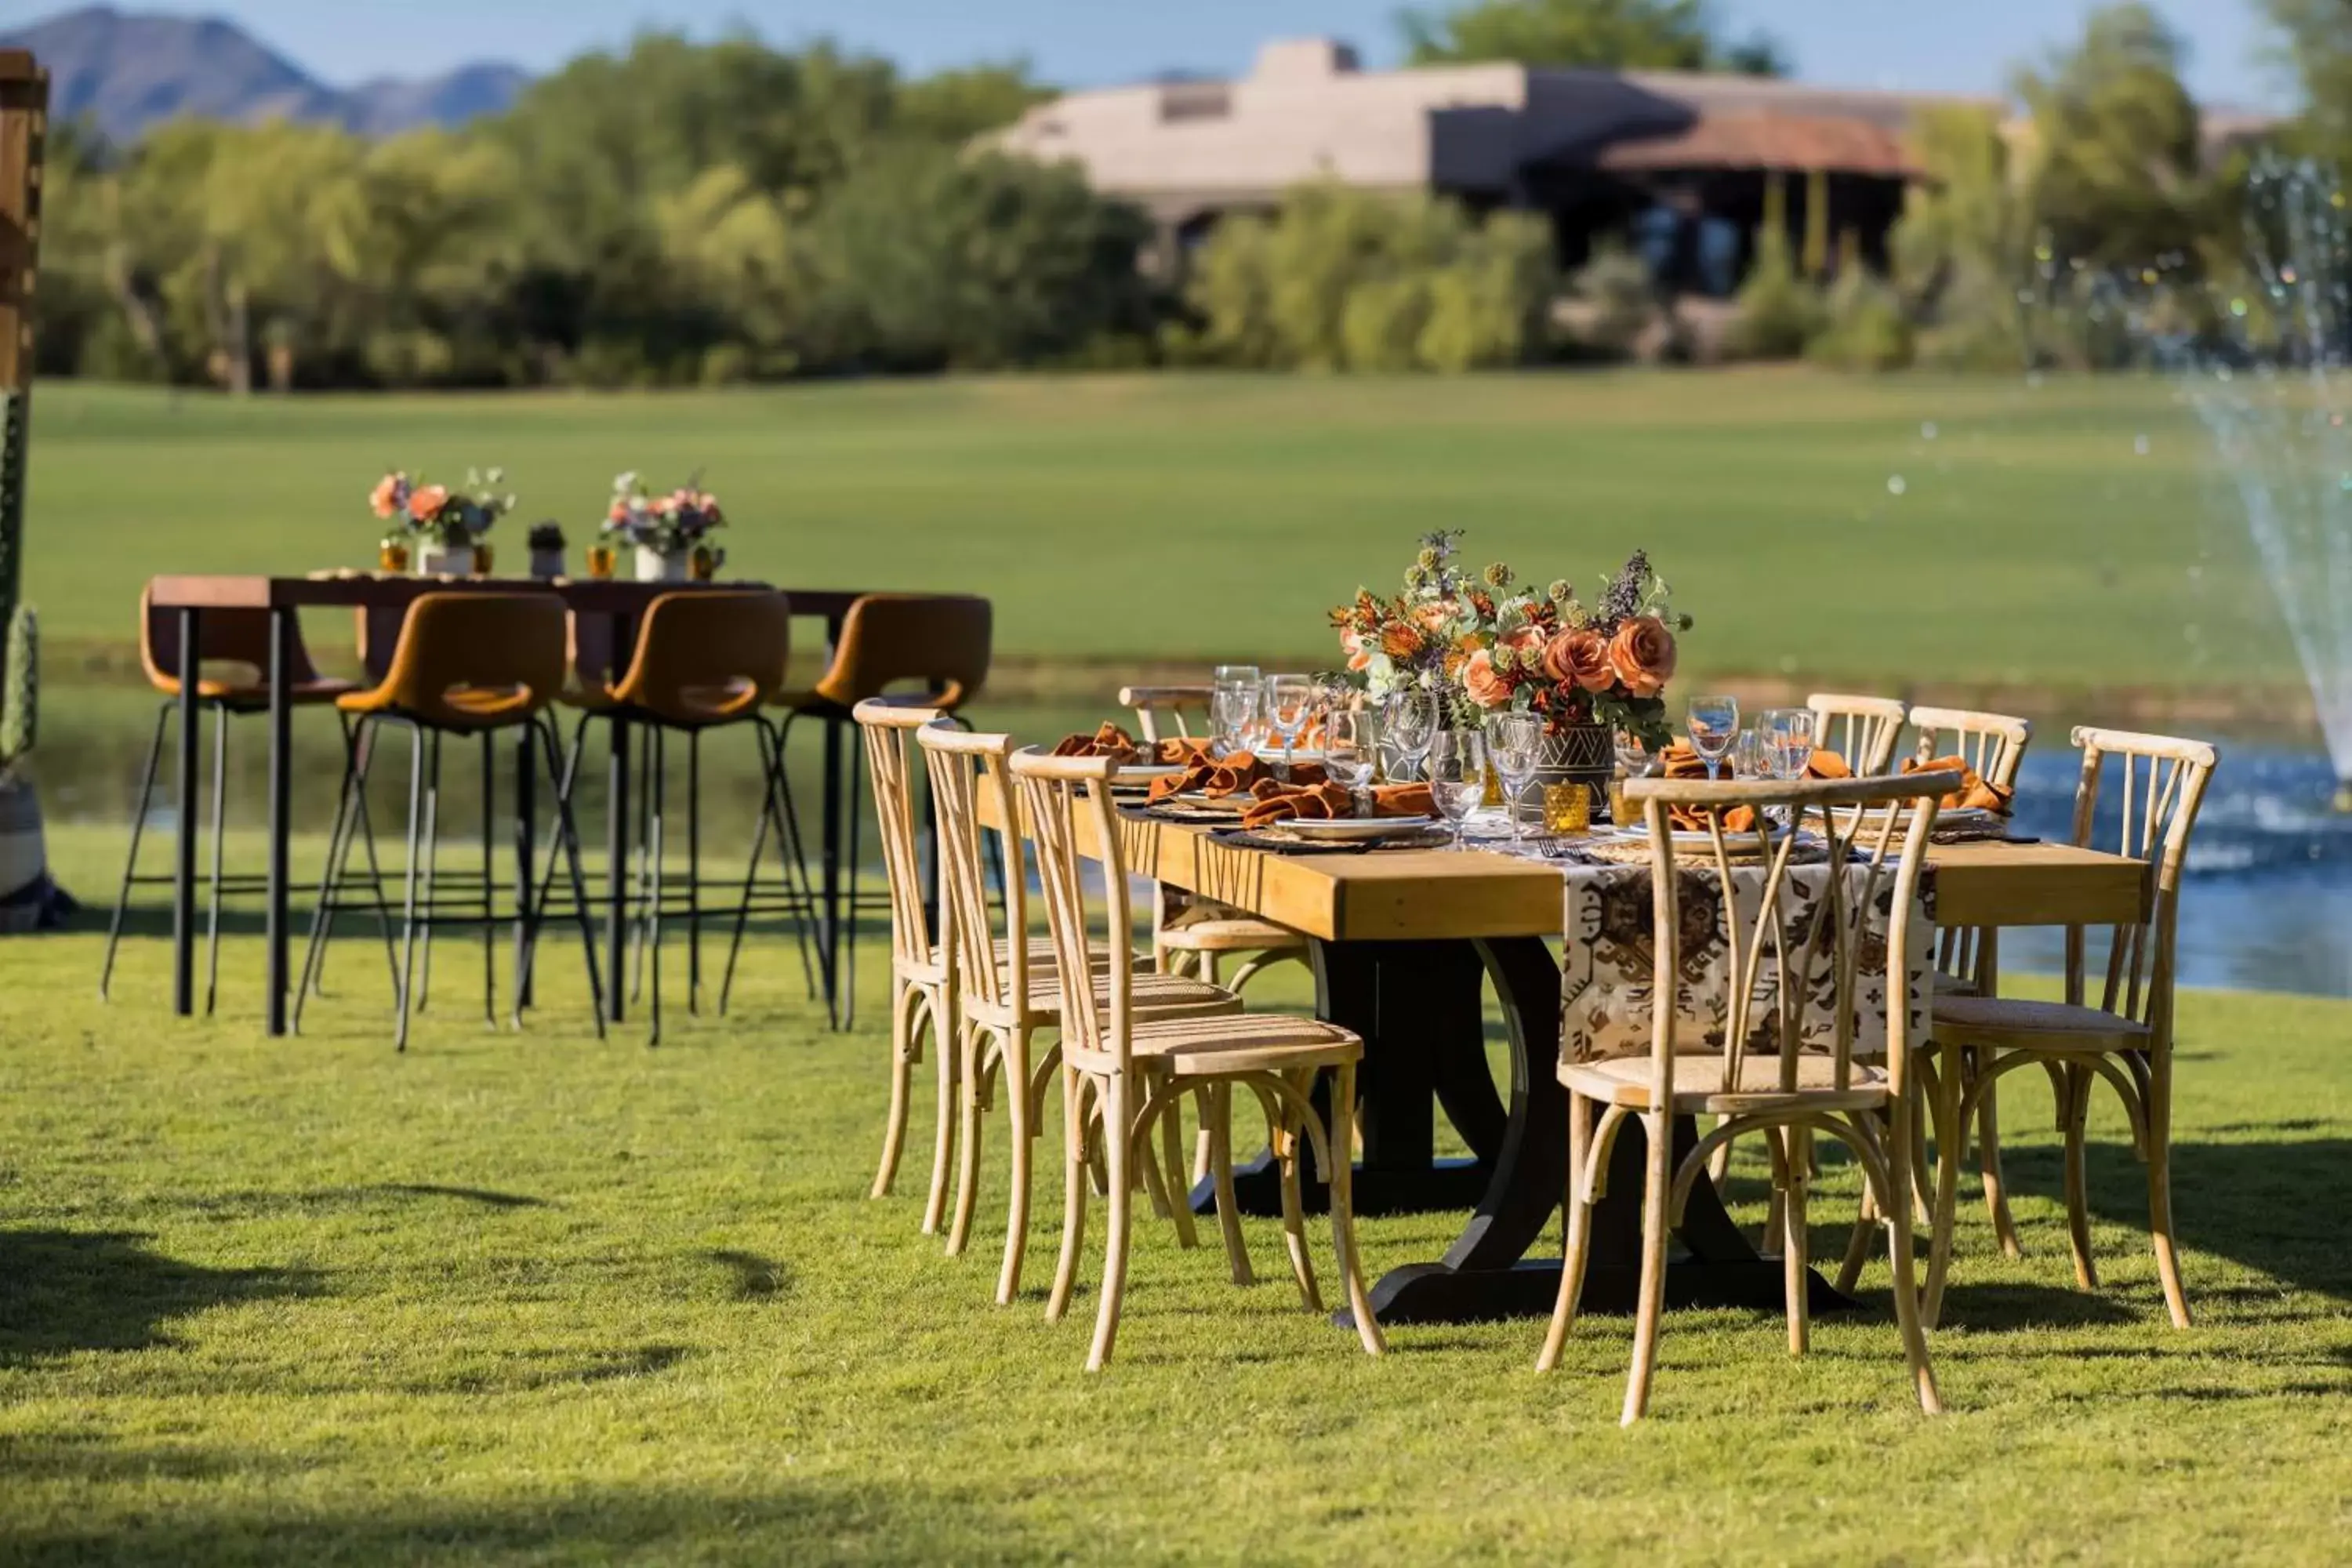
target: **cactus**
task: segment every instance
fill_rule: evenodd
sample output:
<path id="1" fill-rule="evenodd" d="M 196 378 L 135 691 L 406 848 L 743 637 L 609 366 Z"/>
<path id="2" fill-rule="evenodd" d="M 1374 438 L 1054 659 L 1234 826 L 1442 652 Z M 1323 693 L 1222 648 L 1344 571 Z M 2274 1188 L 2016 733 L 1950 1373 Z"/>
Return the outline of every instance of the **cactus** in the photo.
<path id="1" fill-rule="evenodd" d="M 16 764 L 32 751 L 37 737 L 38 644 L 37 617 L 31 605 L 19 605 L 7 626 L 5 658 L 0 658 L 0 675 L 5 675 L 5 688 L 0 688 L 0 768 Z"/>

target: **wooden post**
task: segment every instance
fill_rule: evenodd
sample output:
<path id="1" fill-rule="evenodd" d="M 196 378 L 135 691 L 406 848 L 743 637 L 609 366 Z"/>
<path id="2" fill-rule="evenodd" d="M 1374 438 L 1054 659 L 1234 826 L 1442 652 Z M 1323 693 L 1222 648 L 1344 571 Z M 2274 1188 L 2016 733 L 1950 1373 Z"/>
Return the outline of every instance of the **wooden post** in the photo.
<path id="1" fill-rule="evenodd" d="M 1829 270 L 1831 240 L 1830 183 L 1826 171 L 1816 169 L 1808 174 L 1805 205 L 1805 233 L 1801 269 L 1805 277 L 1819 279 Z"/>

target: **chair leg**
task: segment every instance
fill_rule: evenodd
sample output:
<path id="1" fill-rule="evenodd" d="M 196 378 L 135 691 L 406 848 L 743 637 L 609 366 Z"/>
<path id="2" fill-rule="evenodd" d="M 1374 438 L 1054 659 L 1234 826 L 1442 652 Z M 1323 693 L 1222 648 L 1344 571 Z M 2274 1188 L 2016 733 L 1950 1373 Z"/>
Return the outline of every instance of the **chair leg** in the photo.
<path id="1" fill-rule="evenodd" d="M 2186 1329 L 2192 1325 L 2179 1268 L 2169 1182 L 2171 1071 L 2168 1055 L 2151 1062 L 2144 1109 L 2147 1126 L 2147 1156 L 2151 1237 L 2170 1319 L 2175 1329 Z"/>
<path id="2" fill-rule="evenodd" d="M 1930 1206 L 1929 1253 L 1926 1288 L 1921 1303 L 1922 1323 L 1930 1330 L 1937 1325 L 1950 1265 L 1955 1228 L 1959 1166 L 1964 1156 L 1965 1125 L 1961 1115 L 1963 1079 L 1955 1055 L 1947 1057 L 1932 1084 L 1937 1095 L 1935 1137 L 1937 1152 L 1934 1197 Z"/>
<path id="3" fill-rule="evenodd" d="M 216 998 L 219 963 L 219 944 L 223 894 L 226 749 L 231 717 L 225 707 L 216 707 L 214 713 L 214 756 L 209 823 L 211 842 L 206 949 L 207 975 L 205 1009 L 207 1017 L 214 1014 Z"/>
<path id="4" fill-rule="evenodd" d="M 1885 1194 L 1885 1210 L 1887 1219 L 1895 1309 L 1905 1348 L 1906 1363 L 1924 1414 L 1940 1415 L 1942 1406 L 1927 1346 L 1918 1298 L 1915 1265 L 1909 1163 L 1906 1155 L 1912 1104 L 1900 1100 L 1893 1107 L 1894 1136 L 1882 1146 L 1889 1192 Z"/>
<path id="5" fill-rule="evenodd" d="M 1645 1139 L 1646 1174 L 1643 1210 L 1643 1258 L 1633 1350 L 1621 1425 L 1631 1426 L 1647 1413 L 1654 1372 L 1663 1307 L 1672 1174 L 1671 1115 L 1654 1111 L 1641 1115 Z"/>
<path id="6" fill-rule="evenodd" d="M 122 879 L 110 923 L 99 988 L 101 1002 L 109 998 L 111 976 L 135 877 L 139 850 L 158 776 L 166 732 L 176 704 L 173 700 L 161 704 L 143 773 Z"/>
<path id="7" fill-rule="evenodd" d="M 868 1197 L 877 1199 L 889 1194 L 901 1155 L 908 1124 L 912 1069 L 917 1055 L 917 1032 L 929 1009 L 922 989 L 901 980 L 897 983 L 891 1012 L 890 1092 L 881 1157 Z"/>
<path id="8" fill-rule="evenodd" d="M 1108 1233 L 1099 1305 L 1095 1331 L 1087 1363 L 1088 1372 L 1099 1372 L 1108 1363 L 1113 1351 L 1122 1307 L 1131 1239 L 1133 1174 L 1130 1169 L 1135 1142 L 1130 1084 L 1125 1077 L 1112 1077 L 1105 1089 L 1103 1141 L 1108 1164 Z"/>
<path id="9" fill-rule="evenodd" d="M 1194 1096 L 1197 1128 L 1192 1177 L 1195 1184 L 1212 1174 L 1214 1158 L 1214 1142 L 1212 1121 L 1218 1096 L 1224 1093 L 1229 1098 L 1229 1089 L 1215 1084 L 1198 1089 Z"/>
<path id="10" fill-rule="evenodd" d="M 951 1170 L 955 1156 L 957 1125 L 960 1113 L 963 1029 L 956 1017 L 952 1000 L 942 986 L 942 995 L 936 999 L 931 1031 L 934 1050 L 937 1107 L 933 1166 L 921 1230 L 922 1235 L 940 1235 L 946 1215 Z M 944 1017 L 936 1010 L 939 1002 L 947 1005 Z"/>
<path id="11" fill-rule="evenodd" d="M 1254 1283 L 1254 1273 L 1243 1233 L 1233 1172 L 1230 1110 L 1232 1102 L 1231 1085 L 1222 1083 L 1210 1086 L 1202 1096 L 1202 1133 L 1208 1142 L 1208 1173 L 1213 1180 L 1216 1213 L 1234 1284 L 1245 1287 Z"/>
<path id="12" fill-rule="evenodd" d="M 1589 1261 L 1591 1231 L 1591 1207 L 1584 1194 L 1592 1132 L 1591 1102 L 1571 1091 L 1569 1095 L 1570 1155 L 1564 1202 L 1565 1239 L 1560 1283 L 1550 1321 L 1535 1367 L 1539 1373 L 1555 1370 L 1578 1307 Z"/>
<path id="13" fill-rule="evenodd" d="M 1186 1097 L 1175 1093 L 1167 1099 L 1156 1119 L 1161 1157 L 1159 1163 L 1165 1184 L 1163 1198 L 1181 1248 L 1197 1248 L 1199 1240 L 1192 1208 L 1189 1184 L 1185 1181 L 1186 1167 L 1181 1148 L 1182 1129 L 1181 1108 Z"/>
<path id="14" fill-rule="evenodd" d="M 2064 1090 L 2062 1108 L 2064 1132 L 2063 1192 L 2075 1271 L 2079 1287 L 2086 1290 L 2097 1288 L 2096 1269 L 2092 1252 L 2087 1202 L 2084 1145 L 2091 1077 L 2089 1068 L 2070 1065 L 2064 1068 Z"/>
<path id="15" fill-rule="evenodd" d="M 1843 1294 L 1853 1294 L 1882 1222 L 1874 1188 L 1866 1183 L 1857 1208 L 1857 1215 L 1834 1287 Z"/>
<path id="16" fill-rule="evenodd" d="M 1335 1068 L 1330 1100 L 1329 1142 L 1332 1153 L 1328 1180 L 1337 1266 L 1362 1346 L 1369 1354 L 1382 1355 L 1386 1348 L 1384 1335 L 1375 1315 L 1362 1275 L 1352 1212 L 1352 1147 L 1356 1068 L 1349 1062 Z"/>
<path id="17" fill-rule="evenodd" d="M 1809 1235 L 1807 1207 L 1810 1132 L 1805 1128 L 1787 1127 L 1777 1131 L 1784 1148 L 1785 1194 L 1783 1205 L 1782 1254 L 1790 1352 L 1793 1356 L 1806 1355 L 1810 1345 L 1809 1287 L 1810 1283 Z M 1891 1152 L 1892 1157 L 1907 1159 L 1907 1150 Z"/>
<path id="18" fill-rule="evenodd" d="M 1010 1305 L 1017 1298 L 1027 1238 L 1035 1129 L 1031 1125 L 1029 1082 L 1029 1030 L 1017 1024 L 1002 1037 L 1002 1079 L 1008 1112 L 1011 1169 L 1005 1241 L 995 1300 L 999 1305 Z"/>
<path id="19" fill-rule="evenodd" d="M 1984 1200 L 2001 1253 L 2013 1258 L 2023 1255 L 2008 1204 L 2000 1152 L 1996 1086 L 1987 1083 L 1979 1098 L 1977 1130 L 1979 1164 Z M 1986 1053 L 1980 1066 L 1988 1071 L 1993 1066 L 1991 1053 Z"/>
<path id="20" fill-rule="evenodd" d="M 1269 1120 L 1275 1131 L 1273 1146 L 1280 1163 L 1281 1214 L 1286 1248 L 1304 1306 L 1312 1313 L 1324 1311 L 1305 1234 L 1300 1173 L 1307 1155 L 1306 1142 L 1301 1131 L 1294 1124 L 1296 1114 L 1286 1101 L 1276 1099 L 1269 1105 Z"/>
<path id="21" fill-rule="evenodd" d="M 429 755 L 424 806 L 423 871 L 423 900 L 427 916 L 421 936 L 422 956 L 414 991 L 414 1010 L 420 1015 L 427 1009 L 433 962 L 434 923 L 431 915 L 437 909 L 435 888 L 437 857 L 438 801 L 441 777 L 441 738 L 438 732 L 419 731 L 420 742 L 429 745 Z M 415 815 L 412 802 L 412 827 Z"/>
<path id="22" fill-rule="evenodd" d="M 395 1050 L 405 1051 L 415 970 L 417 938 L 417 911 L 421 855 L 419 842 L 420 817 L 428 812 L 426 787 L 426 755 L 432 741 L 422 728 L 413 731 L 403 922 L 402 962 L 397 980 Z"/>
<path id="23" fill-rule="evenodd" d="M 961 1112 L 961 1149 L 954 1210 L 945 1250 L 949 1256 L 961 1255 L 967 1246 L 977 1198 L 984 1102 L 987 1097 L 988 1064 L 983 1044 L 985 1037 L 982 1030 L 967 1023 L 961 1043 L 963 1080 Z"/>
<path id="24" fill-rule="evenodd" d="M 1088 1135 L 1086 1086 L 1076 1069 L 1066 1067 L 1062 1072 L 1065 1117 L 1065 1211 L 1059 1255 L 1045 1315 L 1050 1321 L 1059 1321 L 1065 1314 L 1074 1288 L 1078 1257 L 1083 1245 L 1087 1194 L 1089 1184 Z"/>

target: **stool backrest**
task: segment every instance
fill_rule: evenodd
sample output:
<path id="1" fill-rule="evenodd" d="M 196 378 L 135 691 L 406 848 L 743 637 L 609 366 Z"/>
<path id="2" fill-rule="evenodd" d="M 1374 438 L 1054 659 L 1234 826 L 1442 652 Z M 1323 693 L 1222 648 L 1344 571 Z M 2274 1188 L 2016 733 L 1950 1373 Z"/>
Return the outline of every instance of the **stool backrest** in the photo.
<path id="1" fill-rule="evenodd" d="M 935 939 L 925 908 L 908 738 L 924 726 L 944 718 L 938 709 L 869 699 L 858 704 L 852 714 L 862 731 L 886 870 L 891 910 L 893 955 L 901 967 L 933 972 L 946 968 L 948 943 Z M 952 906 L 944 895 L 939 902 L 943 921 Z"/>
<path id="2" fill-rule="evenodd" d="M 672 723 L 693 725 L 751 718 L 781 689 L 789 652 L 791 608 L 787 596 L 771 590 L 710 590 L 663 594 L 653 601 L 642 620 L 629 669 L 614 689 L 617 699 Z"/>
<path id="3" fill-rule="evenodd" d="M 551 703 L 562 690 L 566 662 L 566 616 L 562 600 L 545 593 L 426 593 L 411 603 L 379 694 L 390 704 L 429 723 L 454 729 L 490 728 L 524 720 Z"/>
<path id="4" fill-rule="evenodd" d="M 1843 693 L 1813 693 L 1806 700 L 1815 717 L 1816 748 L 1838 753 L 1856 777 L 1881 774 L 1890 772 L 1895 750 L 1908 712 L 1906 704 L 1897 700 Z"/>
<path id="5" fill-rule="evenodd" d="M 198 616 L 197 676 L 205 662 L 250 666 L 252 685 L 259 686 L 268 681 L 270 660 L 270 612 L 261 608 L 205 608 Z M 152 586 L 142 589 L 140 601 L 142 664 L 152 684 L 163 690 L 175 690 L 180 679 L 190 672 L 181 646 L 180 610 L 152 605 Z M 319 678 L 303 642 L 298 618 L 291 643 L 289 678 L 299 685 Z"/>
<path id="6" fill-rule="evenodd" d="M 919 682 L 927 704 L 952 713 L 979 692 L 989 670 L 992 634 L 992 611 L 989 600 L 973 596 L 884 594 L 863 596 L 851 605 L 828 668 L 814 687 L 818 696 L 845 708 L 887 692 L 900 682 Z"/>

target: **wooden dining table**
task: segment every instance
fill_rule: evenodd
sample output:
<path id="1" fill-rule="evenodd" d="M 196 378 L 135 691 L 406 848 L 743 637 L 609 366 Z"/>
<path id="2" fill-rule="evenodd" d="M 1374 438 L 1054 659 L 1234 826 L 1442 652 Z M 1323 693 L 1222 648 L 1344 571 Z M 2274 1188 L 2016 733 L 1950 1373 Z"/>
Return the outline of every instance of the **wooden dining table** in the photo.
<path id="1" fill-rule="evenodd" d="M 1318 1016 L 1356 1031 L 1366 1044 L 1358 1080 L 1361 1155 L 1353 1182 L 1359 1214 L 1468 1210 L 1466 1224 L 1442 1258 L 1390 1268 L 1370 1293 L 1383 1323 L 1457 1321 L 1549 1312 L 1558 1290 L 1559 1258 L 1527 1256 L 1562 1201 L 1567 1164 L 1567 1104 L 1556 1074 L 1561 1031 L 1561 971 L 1549 943 L 1562 940 L 1564 886 L 1559 864 L 1478 849 L 1284 854 L 1224 843 L 1205 826 L 1150 817 L 1132 808 L 1121 811 L 1122 850 L 1129 871 L 1284 924 L 1309 935 Z M 2154 892 L 2147 862 L 2057 843 L 1980 841 L 1933 846 L 1930 853 L 1935 919 L 1943 928 L 2125 924 L 2146 918 Z M 1780 1260 L 1764 1258 L 1730 1219 L 1711 1183 L 1699 1183 L 1687 1204 L 1667 1282 L 1668 1304 L 1778 1307 L 1785 1289 Z M 1644 1152 L 1638 1127 L 1629 1123 L 1614 1148 L 1607 1194 L 1597 1208 L 1584 1304 L 1591 1311 L 1630 1311 L 1638 1286 Z M 1280 1213 L 1278 1173 L 1266 1155 L 1235 1175 L 1244 1212 Z M 1483 991 L 1491 982 L 1507 1037 L 1508 1095 L 1498 1093 L 1486 1057 Z M 1435 1118 L 1441 1109 L 1470 1155 L 1439 1158 Z M 1820 1310 L 1851 1304 L 1816 1274 L 1811 1297 Z M 1696 1144 L 1696 1127 L 1686 1118 L 1675 1130 L 1679 1155 Z M 1195 1209 L 1209 1212 L 1214 1194 L 1205 1181 L 1192 1194 Z"/>
<path id="2" fill-rule="evenodd" d="M 553 594 L 577 615 L 608 617 L 614 629 L 613 668 L 625 667 L 638 622 L 656 597 L 670 593 L 770 587 L 758 582 L 663 583 L 587 579 L 446 578 L 352 574 L 310 575 L 166 574 L 152 578 L 148 597 L 153 609 L 177 613 L 181 648 L 199 649 L 202 616 L 210 610 L 267 611 L 270 617 L 266 919 L 266 1026 L 272 1037 L 288 1033 L 290 994 L 289 906 L 291 768 L 289 680 L 297 616 L 305 608 L 402 611 L 417 596 L 431 592 Z M 173 1009 L 184 1017 L 194 1011 L 196 816 L 184 805 L 195 798 L 198 759 L 197 681 L 181 682 L 175 779 L 179 811 L 173 892 Z M 611 726 L 604 931 L 609 976 L 625 973 L 631 725 L 617 717 Z M 840 909 L 843 736 L 839 723 L 824 727 L 824 764 L 819 948 L 831 994 L 844 927 Z M 828 654 L 860 589 L 784 589 L 796 615 L 824 619 Z M 530 773 L 528 751 L 519 771 L 517 889 L 527 900 L 532 870 Z M 626 987 L 616 982 L 605 987 L 609 1017 L 621 1019 Z"/>

